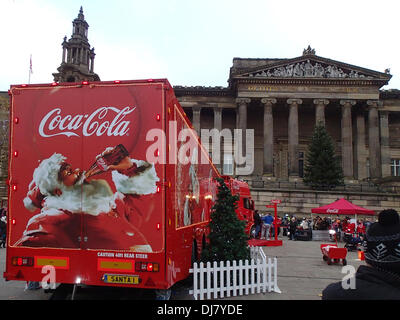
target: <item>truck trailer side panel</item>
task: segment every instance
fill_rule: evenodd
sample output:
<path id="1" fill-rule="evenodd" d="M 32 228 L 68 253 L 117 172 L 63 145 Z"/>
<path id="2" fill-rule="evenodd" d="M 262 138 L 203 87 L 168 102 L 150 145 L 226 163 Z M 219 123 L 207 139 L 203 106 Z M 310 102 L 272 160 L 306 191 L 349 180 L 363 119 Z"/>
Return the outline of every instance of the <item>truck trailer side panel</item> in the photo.
<path id="1" fill-rule="evenodd" d="M 167 212 L 168 219 L 167 226 L 167 275 L 168 283 L 172 284 L 187 277 L 192 263 L 200 258 L 201 252 L 207 240 L 208 230 L 208 224 L 210 220 L 211 209 L 216 199 L 217 185 L 215 178 L 219 176 L 218 171 L 212 163 L 208 153 L 204 148 L 192 125 L 176 99 L 171 103 L 167 113 L 168 139 L 167 156 L 168 160 L 166 180 L 171 191 L 167 197 Z"/>

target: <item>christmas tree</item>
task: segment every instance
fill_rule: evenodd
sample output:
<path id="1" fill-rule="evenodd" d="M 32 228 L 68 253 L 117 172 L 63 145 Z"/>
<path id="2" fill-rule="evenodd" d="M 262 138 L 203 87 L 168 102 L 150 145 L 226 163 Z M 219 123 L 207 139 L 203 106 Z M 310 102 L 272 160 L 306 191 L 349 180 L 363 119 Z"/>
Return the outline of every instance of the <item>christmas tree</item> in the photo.
<path id="1" fill-rule="evenodd" d="M 307 185 L 311 186 L 314 189 L 327 189 L 329 190 L 343 184 L 343 174 L 341 166 L 335 154 L 335 150 L 333 140 L 323 125 L 317 125 L 314 130 L 311 142 L 308 148 L 306 159 L 306 165 L 304 171 L 304 175 L 303 182 Z"/>
<path id="2" fill-rule="evenodd" d="M 217 198 L 215 203 L 212 209 L 211 218 L 209 225 L 210 228 L 209 241 L 202 253 L 202 261 L 228 261 L 249 259 L 250 253 L 247 243 L 247 236 L 245 233 L 245 222 L 239 220 L 236 214 L 238 196 L 232 194 L 230 190 L 225 183 L 223 179 L 218 178 L 216 179 L 219 184 Z"/>

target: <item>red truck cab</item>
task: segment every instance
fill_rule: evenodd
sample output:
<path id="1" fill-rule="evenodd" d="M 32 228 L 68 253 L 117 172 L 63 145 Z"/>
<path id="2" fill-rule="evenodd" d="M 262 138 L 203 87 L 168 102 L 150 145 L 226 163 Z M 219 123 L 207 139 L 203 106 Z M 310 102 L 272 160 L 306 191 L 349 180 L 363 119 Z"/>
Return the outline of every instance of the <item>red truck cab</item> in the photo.
<path id="1" fill-rule="evenodd" d="M 251 196 L 250 189 L 247 183 L 243 181 L 235 179 L 229 176 L 225 175 L 221 177 L 224 179 L 225 183 L 230 189 L 233 195 L 239 196 L 239 200 L 237 204 L 238 207 L 236 212 L 239 219 L 246 222 L 245 233 L 250 237 L 252 232 L 254 228 L 254 209 L 255 211 L 254 201 Z"/>

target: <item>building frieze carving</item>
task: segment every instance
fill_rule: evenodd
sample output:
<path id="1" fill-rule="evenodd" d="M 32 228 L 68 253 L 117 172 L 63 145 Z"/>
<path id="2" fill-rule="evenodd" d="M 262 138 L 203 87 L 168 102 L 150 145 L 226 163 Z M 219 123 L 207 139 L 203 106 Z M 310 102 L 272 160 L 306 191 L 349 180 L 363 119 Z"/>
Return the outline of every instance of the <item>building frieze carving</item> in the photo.
<path id="1" fill-rule="evenodd" d="M 345 71 L 335 65 L 329 65 L 324 66 L 320 63 L 317 62 L 313 63 L 308 59 L 307 61 L 299 62 L 295 64 L 289 64 L 285 66 L 281 66 L 248 74 L 249 77 L 286 78 L 294 78 L 298 77 L 313 78 L 372 78 L 363 74 L 353 70 Z"/>

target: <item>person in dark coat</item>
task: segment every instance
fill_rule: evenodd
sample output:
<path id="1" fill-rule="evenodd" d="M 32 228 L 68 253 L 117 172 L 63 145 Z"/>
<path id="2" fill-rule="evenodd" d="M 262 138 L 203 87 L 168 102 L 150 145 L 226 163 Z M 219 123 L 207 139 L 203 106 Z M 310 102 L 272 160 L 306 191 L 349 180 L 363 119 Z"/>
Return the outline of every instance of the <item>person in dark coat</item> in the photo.
<path id="1" fill-rule="evenodd" d="M 255 210 L 254 212 L 254 216 L 255 232 L 255 238 L 259 238 L 259 232 L 261 231 L 262 221 L 262 220 L 258 212 L 258 210 Z"/>
<path id="2" fill-rule="evenodd" d="M 353 279 L 349 278 L 340 282 L 328 285 L 323 291 L 322 296 L 322 300 L 400 300 L 400 220 L 397 211 L 392 209 L 382 210 L 379 216 L 378 222 L 372 224 L 368 229 L 366 233 L 366 239 L 364 243 L 365 259 L 366 265 L 361 265 L 355 274 Z"/>
<path id="3" fill-rule="evenodd" d="M 6 221 L 6 217 L 4 214 L 0 219 L 0 247 L 6 248 L 6 232 L 7 226 Z"/>
<path id="4" fill-rule="evenodd" d="M 292 217 L 292 218 L 289 225 L 289 240 L 295 240 L 295 234 L 297 229 L 297 225 L 298 225 L 296 217 Z"/>

